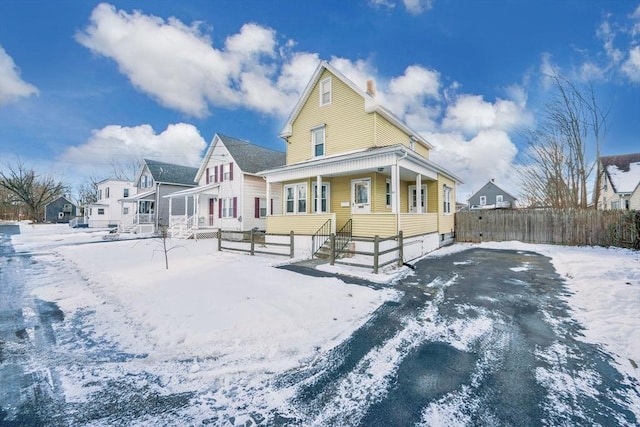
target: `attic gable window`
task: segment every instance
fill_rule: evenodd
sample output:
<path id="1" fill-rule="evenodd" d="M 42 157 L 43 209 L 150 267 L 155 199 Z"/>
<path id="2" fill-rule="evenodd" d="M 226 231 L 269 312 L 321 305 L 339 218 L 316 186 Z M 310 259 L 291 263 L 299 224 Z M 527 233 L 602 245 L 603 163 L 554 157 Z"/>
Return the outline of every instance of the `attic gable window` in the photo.
<path id="1" fill-rule="evenodd" d="M 311 136 L 313 155 L 315 157 L 325 156 L 325 125 L 324 125 L 311 129 Z"/>
<path id="2" fill-rule="evenodd" d="M 330 104 L 332 100 L 332 92 L 331 77 L 326 78 L 320 81 L 320 98 L 319 102 L 320 106 L 324 106 Z"/>

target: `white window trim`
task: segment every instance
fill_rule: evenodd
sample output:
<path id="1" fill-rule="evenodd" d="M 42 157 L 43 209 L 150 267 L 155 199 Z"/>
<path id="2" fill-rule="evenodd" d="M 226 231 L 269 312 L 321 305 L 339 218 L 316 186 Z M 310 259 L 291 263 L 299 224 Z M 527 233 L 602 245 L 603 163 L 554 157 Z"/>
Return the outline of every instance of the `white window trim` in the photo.
<path id="1" fill-rule="evenodd" d="M 226 219 L 233 218 L 233 197 L 229 198 L 222 198 L 222 217 L 220 218 Z"/>
<path id="2" fill-rule="evenodd" d="M 501 193 L 500 195 L 496 195 L 496 203 L 501 202 L 505 201 L 503 200 L 503 196 Z"/>
<path id="3" fill-rule="evenodd" d="M 267 200 L 268 199 L 260 197 L 262 198 L 259 198 L 259 218 L 266 218 L 267 214 Z M 264 210 L 264 216 L 263 213 L 263 208 Z M 262 207 L 263 205 L 264 203 L 264 208 Z"/>
<path id="4" fill-rule="evenodd" d="M 486 196 L 480 196 L 479 202 L 481 206 L 485 206 L 486 204 Z"/>
<path id="5" fill-rule="evenodd" d="M 326 185 L 326 211 L 322 211 L 319 213 L 328 213 L 331 211 L 330 206 L 330 183 L 328 182 L 324 182 L 321 184 L 324 188 Z M 313 192 L 317 187 L 317 182 L 314 182 L 312 187 L 314 190 L 312 191 L 313 201 L 313 207 L 312 212 L 314 213 L 316 212 L 315 208 L 315 204 L 317 200 L 314 193 Z"/>
<path id="6" fill-rule="evenodd" d="M 387 178 L 385 180 L 385 203 L 386 207 L 390 208 L 392 204 L 392 196 L 391 179 Z M 387 203 L 387 199 L 388 201 L 390 203 Z M 388 192 L 387 189 L 387 185 L 388 187 Z"/>
<path id="7" fill-rule="evenodd" d="M 300 182 L 284 185 L 283 190 L 283 201 L 284 205 L 283 207 L 283 211 L 285 215 L 303 215 L 307 213 L 308 207 L 308 189 L 307 182 Z M 299 212 L 298 209 L 299 200 L 298 196 L 299 192 L 297 187 L 304 186 L 306 195 L 305 202 L 305 212 Z M 293 188 L 293 197 L 294 195 L 293 204 L 293 212 L 287 212 L 287 188 Z"/>
<path id="8" fill-rule="evenodd" d="M 312 157 L 317 158 L 326 156 L 326 124 L 313 127 L 310 131 L 311 133 L 311 143 Z M 321 155 L 316 155 L 316 144 L 315 137 L 316 131 L 320 131 L 318 130 L 322 130 L 322 141 L 323 151 Z"/>
<path id="9" fill-rule="evenodd" d="M 329 105 L 332 103 L 332 81 L 331 77 L 327 77 L 319 82 L 319 105 L 320 107 L 324 106 Z M 327 102 L 323 102 L 323 94 L 327 92 L 323 92 L 323 87 L 327 82 L 328 84 L 328 88 L 329 98 Z"/>
<path id="10" fill-rule="evenodd" d="M 420 213 L 427 213 L 427 203 L 428 193 L 427 186 L 426 184 L 422 184 L 422 189 L 424 189 L 424 196 L 423 196 L 421 201 L 423 206 L 422 208 L 422 212 Z M 412 194 L 416 189 L 416 185 L 414 184 L 415 185 L 410 185 L 408 188 L 408 207 L 410 211 L 412 206 L 413 200 L 413 194 Z"/>
<path id="11" fill-rule="evenodd" d="M 452 188 L 444 184 L 443 189 L 443 203 L 444 201 L 443 211 L 444 215 L 451 215 L 451 200 Z"/>

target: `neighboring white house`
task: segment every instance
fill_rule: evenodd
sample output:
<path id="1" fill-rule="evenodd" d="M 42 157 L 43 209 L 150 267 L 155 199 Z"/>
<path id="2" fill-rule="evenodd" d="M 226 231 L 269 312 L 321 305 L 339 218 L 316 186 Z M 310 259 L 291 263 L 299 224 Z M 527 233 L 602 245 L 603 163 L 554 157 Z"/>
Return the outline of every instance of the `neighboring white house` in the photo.
<path id="1" fill-rule="evenodd" d="M 279 167 L 285 164 L 285 153 L 256 145 L 246 141 L 219 134 L 215 134 L 209 146 L 195 178 L 199 186 L 163 196 L 170 201 L 170 232 L 173 237 L 191 237 L 195 233 L 205 235 L 213 229 L 244 231 L 256 228 L 262 230 L 266 228 L 267 203 L 276 213 L 281 209 L 280 188 L 274 191 L 267 197 L 265 179 L 256 173 L 269 168 Z M 183 210 L 177 213 L 175 207 L 178 202 L 189 207 L 190 215 Z"/>
<path id="2" fill-rule="evenodd" d="M 597 203 L 597 208 L 601 210 L 615 210 L 619 209 L 628 210 L 640 210 L 640 153 L 631 153 L 633 154 L 600 157 L 599 162 L 599 167 L 602 174 L 601 186 L 599 196 Z"/>
<path id="3" fill-rule="evenodd" d="M 96 202 L 85 205 L 85 222 L 90 228 L 117 227 L 124 215 L 128 215 L 130 207 L 124 204 L 119 200 L 134 196 L 137 190 L 133 183 L 129 181 L 113 179 L 106 179 L 97 183 L 97 187 Z"/>

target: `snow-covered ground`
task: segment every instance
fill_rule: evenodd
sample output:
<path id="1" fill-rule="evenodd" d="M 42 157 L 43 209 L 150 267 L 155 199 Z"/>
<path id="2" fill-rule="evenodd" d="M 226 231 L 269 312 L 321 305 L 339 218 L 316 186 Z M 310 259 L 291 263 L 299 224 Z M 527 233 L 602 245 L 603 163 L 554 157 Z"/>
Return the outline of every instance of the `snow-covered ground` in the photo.
<path id="1" fill-rule="evenodd" d="M 39 298 L 57 303 L 69 319 L 76 313 L 88 313 L 92 329 L 91 334 L 117 344 L 120 350 L 133 354 L 147 356 L 140 360 L 138 369 L 155 375 L 163 393 L 182 393 L 206 384 L 212 391 L 201 398 L 203 408 L 213 402 L 221 407 L 246 406 L 283 407 L 293 390 L 287 389 L 274 393 L 265 385 L 273 375 L 296 367 L 313 365 L 316 358 L 341 342 L 367 321 L 382 302 L 399 298 L 392 281 L 411 273 L 409 269 L 373 276 L 370 271 L 342 266 L 325 266 L 321 269 L 391 284 L 387 289 L 379 290 L 347 284 L 335 278 L 312 278 L 273 267 L 287 259 L 265 257 L 217 251 L 215 240 L 172 241 L 167 271 L 160 241 L 156 239 L 103 242 L 104 233 L 70 229 L 66 226 L 21 224 L 21 234 L 11 237 L 16 251 L 32 251 L 55 259 L 82 274 L 82 280 L 60 280 L 58 269 L 42 273 L 39 287 L 32 292 Z M 585 328 L 584 341 L 601 345 L 615 357 L 621 372 L 640 380 L 640 252 L 618 249 L 523 244 L 519 242 L 456 244 L 426 256 L 437 257 L 475 247 L 532 251 L 550 257 L 558 273 L 565 278 L 569 292 L 566 297 L 575 317 Z M 95 378 L 85 378 L 86 373 L 72 367 L 60 370 L 67 399 L 85 400 L 94 389 L 89 384 L 122 374 L 103 366 L 93 371 Z M 136 369 L 131 362 L 126 369 Z"/>

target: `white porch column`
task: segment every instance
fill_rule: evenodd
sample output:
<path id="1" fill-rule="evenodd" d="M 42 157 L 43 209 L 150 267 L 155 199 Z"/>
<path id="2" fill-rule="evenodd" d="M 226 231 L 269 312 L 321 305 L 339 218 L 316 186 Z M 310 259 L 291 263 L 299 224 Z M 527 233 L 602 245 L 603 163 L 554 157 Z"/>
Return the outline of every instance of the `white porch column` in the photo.
<path id="1" fill-rule="evenodd" d="M 400 207 L 399 198 L 399 165 L 395 164 L 391 166 L 391 203 L 392 213 L 397 214 L 399 213 L 399 205 Z"/>
<path id="2" fill-rule="evenodd" d="M 189 196 L 185 195 L 184 204 L 184 218 L 185 224 L 187 224 L 188 218 L 188 197 Z"/>
<path id="3" fill-rule="evenodd" d="M 169 223 L 171 226 L 172 218 L 172 199 L 170 196 L 169 201 Z"/>
<path id="4" fill-rule="evenodd" d="M 422 213 L 422 202 L 421 181 L 421 174 L 417 174 L 416 179 L 416 213 Z"/>
<path id="5" fill-rule="evenodd" d="M 199 227 L 199 193 L 196 193 L 193 198 L 193 211 L 194 219 L 193 228 L 198 229 Z"/>
<path id="6" fill-rule="evenodd" d="M 322 177 L 318 174 L 316 185 L 317 185 L 316 196 L 316 213 L 321 213 L 322 211 L 322 207 L 321 203 L 322 199 Z"/>
<path id="7" fill-rule="evenodd" d="M 267 216 L 269 216 L 273 214 L 272 210 L 271 212 L 270 192 L 270 181 L 268 180 L 266 180 L 266 208 Z"/>

